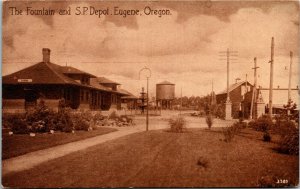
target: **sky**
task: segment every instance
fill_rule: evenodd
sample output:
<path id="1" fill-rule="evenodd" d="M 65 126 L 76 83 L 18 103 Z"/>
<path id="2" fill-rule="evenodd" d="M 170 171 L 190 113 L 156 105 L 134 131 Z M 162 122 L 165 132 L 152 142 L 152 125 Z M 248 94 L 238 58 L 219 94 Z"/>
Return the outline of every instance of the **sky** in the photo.
<path id="1" fill-rule="evenodd" d="M 246 79 L 253 84 L 253 59 L 257 56 L 258 76 L 258 85 L 269 88 L 270 69 L 271 37 L 275 38 L 274 59 L 274 87 L 287 88 L 290 60 L 290 51 L 293 51 L 292 87 L 299 85 L 298 73 L 299 31 L 299 5 L 297 1 L 291 2 L 285 1 L 281 2 L 269 1 L 204 1 L 172 2 L 168 1 L 152 2 L 119 2 L 115 1 L 107 2 L 16 2 L 6 1 L 3 5 L 3 52 L 2 75 L 6 75 L 26 67 L 42 61 L 42 48 L 51 48 L 51 62 L 61 65 L 66 65 L 74 67 L 98 76 L 103 76 L 122 84 L 121 87 L 137 95 L 146 84 L 146 72 L 138 73 L 142 68 L 147 67 L 151 70 L 151 77 L 149 81 L 150 96 L 155 95 L 155 84 L 166 80 L 175 84 L 176 91 L 174 95 L 179 96 L 182 88 L 182 96 L 202 96 L 211 92 L 213 83 L 213 90 L 217 93 L 225 89 L 227 83 L 226 60 L 221 52 L 227 49 L 237 52 L 230 62 L 230 84 L 235 83 L 235 78 Z M 111 12 L 116 7 L 123 9 L 138 9 L 143 13 L 144 8 L 148 6 L 152 9 L 169 9 L 172 15 L 164 15 L 160 17 L 156 15 L 144 15 L 122 17 L 117 15 L 98 16 L 92 15 L 75 15 L 76 7 L 91 7 L 99 9 L 109 8 Z M 27 6 L 33 9 L 50 8 L 55 10 L 71 8 L 71 15 L 63 15 L 56 14 L 52 16 L 30 15 L 11 15 L 10 7 L 16 7 L 25 11 Z"/>

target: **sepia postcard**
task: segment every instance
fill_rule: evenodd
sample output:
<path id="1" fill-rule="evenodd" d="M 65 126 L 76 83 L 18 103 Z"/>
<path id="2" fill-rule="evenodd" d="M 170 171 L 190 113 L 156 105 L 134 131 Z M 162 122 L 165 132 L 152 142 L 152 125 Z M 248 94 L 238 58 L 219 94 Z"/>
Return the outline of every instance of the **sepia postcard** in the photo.
<path id="1" fill-rule="evenodd" d="M 32 0 L 22 1 L 8 0 L 2 2 L 2 83 L 1 87 L 2 159 L 1 183 L 3 188 L 84 188 L 197 187 L 241 187 L 263 188 L 272 187 L 299 187 L 299 2 L 278 0 L 206 0 L 172 1 L 165 0 L 149 1 L 122 0 L 100 1 Z"/>

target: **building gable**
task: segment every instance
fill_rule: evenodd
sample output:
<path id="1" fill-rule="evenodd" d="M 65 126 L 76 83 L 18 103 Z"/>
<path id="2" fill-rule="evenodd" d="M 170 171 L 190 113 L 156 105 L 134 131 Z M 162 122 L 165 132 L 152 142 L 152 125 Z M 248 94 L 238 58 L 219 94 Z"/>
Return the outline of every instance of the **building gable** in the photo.
<path id="1" fill-rule="evenodd" d="M 64 84 L 69 82 L 73 83 L 63 76 L 62 76 L 58 73 L 55 72 L 49 65 L 49 63 L 40 62 L 32 66 L 31 66 L 19 71 L 3 77 L 3 84 L 32 84 Z"/>

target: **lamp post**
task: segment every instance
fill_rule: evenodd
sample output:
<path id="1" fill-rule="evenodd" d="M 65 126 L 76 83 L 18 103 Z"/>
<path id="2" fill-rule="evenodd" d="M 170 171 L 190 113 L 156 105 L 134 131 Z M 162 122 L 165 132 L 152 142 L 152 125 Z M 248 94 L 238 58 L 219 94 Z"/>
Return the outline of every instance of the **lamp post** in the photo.
<path id="1" fill-rule="evenodd" d="M 148 74 L 146 75 L 147 81 L 147 104 L 146 119 L 146 131 L 148 131 L 149 125 L 149 79 L 151 76 L 151 70 L 149 68 L 145 67 L 143 68 L 139 71 L 139 80 L 140 78 L 141 72 L 144 71 L 148 71 Z"/>

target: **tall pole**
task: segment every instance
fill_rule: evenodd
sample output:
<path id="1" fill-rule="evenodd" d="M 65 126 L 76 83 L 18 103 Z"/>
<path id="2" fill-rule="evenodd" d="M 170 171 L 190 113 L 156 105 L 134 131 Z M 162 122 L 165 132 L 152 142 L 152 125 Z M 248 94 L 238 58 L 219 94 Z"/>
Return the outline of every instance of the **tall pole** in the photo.
<path id="1" fill-rule="evenodd" d="M 181 116 L 182 103 L 182 86 L 181 89 L 181 95 L 180 100 L 181 98 L 180 103 L 180 114 Z"/>
<path id="2" fill-rule="evenodd" d="M 246 83 L 246 90 L 245 90 L 247 94 L 248 90 L 247 83 L 248 83 L 247 78 L 247 73 L 246 76 L 246 81 L 245 79 Z"/>
<path id="3" fill-rule="evenodd" d="M 147 108 L 146 123 L 146 131 L 148 131 L 149 121 L 149 86 L 148 88 L 149 84 L 148 85 L 149 81 L 149 77 L 147 77 Z"/>
<path id="4" fill-rule="evenodd" d="M 290 63 L 289 76 L 288 91 L 288 104 L 291 103 L 291 83 L 292 69 L 292 65 L 293 53 L 294 52 L 290 51 Z M 288 120 L 289 118 L 290 112 L 290 108 L 292 107 L 288 107 L 287 113 L 288 115 Z"/>
<path id="5" fill-rule="evenodd" d="M 214 103 L 214 85 L 213 87 L 214 84 L 212 79 L 212 85 L 211 98 L 211 105 L 215 104 Z"/>
<path id="6" fill-rule="evenodd" d="M 247 83 L 248 83 L 247 79 L 247 75 L 246 73 L 245 81 L 245 85 L 246 87 L 245 92 L 243 96 L 243 109 L 242 114 L 244 115 L 242 115 L 244 120 L 245 116 L 245 96 L 248 91 Z"/>
<path id="7" fill-rule="evenodd" d="M 254 69 L 254 86 L 252 92 L 251 108 L 250 109 L 250 119 L 254 118 L 253 117 L 253 110 L 254 104 L 256 101 L 257 93 L 256 95 L 257 83 L 257 69 L 260 67 L 257 67 L 257 60 L 255 56 L 254 61 L 254 68 L 251 69 Z"/>
<path id="8" fill-rule="evenodd" d="M 227 53 L 226 51 L 227 59 L 227 102 L 231 101 L 230 100 L 229 95 L 229 48 L 227 48 Z"/>
<path id="9" fill-rule="evenodd" d="M 220 56 L 224 56 L 223 52 L 224 53 L 226 53 L 226 60 L 225 58 L 227 65 L 227 98 L 225 104 L 225 120 L 231 120 L 232 118 L 232 104 L 230 100 L 229 86 L 230 78 L 230 61 L 236 59 L 231 59 L 231 57 L 235 57 L 239 55 L 235 54 L 238 51 L 229 51 L 229 49 L 228 47 L 226 51 L 220 51 Z M 225 59 L 220 59 L 223 60 Z"/>
<path id="10" fill-rule="evenodd" d="M 269 94 L 269 114 L 270 118 L 272 115 L 272 109 L 273 105 L 272 107 L 273 91 L 273 71 L 274 67 L 273 69 L 274 59 L 274 37 L 272 37 L 271 46 L 271 53 L 270 68 L 270 79 Z"/>
<path id="11" fill-rule="evenodd" d="M 293 53 L 294 52 L 290 51 L 290 65 L 289 76 L 288 91 L 288 102 L 292 101 L 291 100 L 291 83 L 292 69 L 292 65 Z"/>

